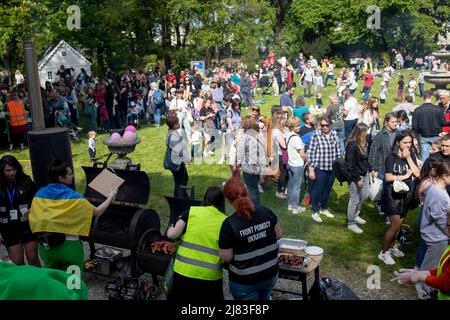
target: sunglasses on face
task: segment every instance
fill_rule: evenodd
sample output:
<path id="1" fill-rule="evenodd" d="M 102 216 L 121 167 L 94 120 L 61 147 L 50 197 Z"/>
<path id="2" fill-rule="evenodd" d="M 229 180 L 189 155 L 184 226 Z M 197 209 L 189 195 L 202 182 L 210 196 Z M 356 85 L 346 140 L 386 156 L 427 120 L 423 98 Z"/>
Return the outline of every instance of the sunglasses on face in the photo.
<path id="1" fill-rule="evenodd" d="M 261 110 L 259 109 L 253 108 L 250 110 L 259 112 Z"/>
<path id="2" fill-rule="evenodd" d="M 331 125 L 327 124 L 321 124 L 321 127 L 328 127 Z"/>

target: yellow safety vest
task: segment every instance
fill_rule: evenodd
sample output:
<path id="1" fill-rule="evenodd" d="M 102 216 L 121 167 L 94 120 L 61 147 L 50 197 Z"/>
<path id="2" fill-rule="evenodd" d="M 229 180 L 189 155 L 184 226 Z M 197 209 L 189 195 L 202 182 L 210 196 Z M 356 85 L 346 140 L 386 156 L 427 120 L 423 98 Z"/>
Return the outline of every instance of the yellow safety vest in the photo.
<path id="1" fill-rule="evenodd" d="M 450 251 L 450 244 L 446 249 L 440 260 L 438 267 L 437 273 L 437 277 L 440 277 L 442 274 L 442 269 L 444 265 L 450 258 L 450 254 L 448 254 Z M 443 292 L 439 290 L 438 293 L 438 300 L 450 300 L 450 292 L 443 293 Z"/>
<path id="2" fill-rule="evenodd" d="M 227 217 L 216 208 L 212 206 L 193 206 L 190 209 L 186 231 L 178 248 L 174 266 L 174 271 L 183 276 L 203 280 L 210 280 L 210 281 L 222 279 L 223 275 L 222 261 L 218 254 L 219 250 L 219 245 L 218 245 L 220 230 L 223 222 Z"/>

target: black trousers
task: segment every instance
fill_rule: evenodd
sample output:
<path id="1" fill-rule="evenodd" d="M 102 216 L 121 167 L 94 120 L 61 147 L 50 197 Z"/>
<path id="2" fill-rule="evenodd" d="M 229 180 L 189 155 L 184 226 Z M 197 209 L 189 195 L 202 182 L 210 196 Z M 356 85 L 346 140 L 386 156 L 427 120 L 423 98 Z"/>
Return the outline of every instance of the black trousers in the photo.
<path id="1" fill-rule="evenodd" d="M 223 293 L 223 279 L 216 280 L 212 281 L 195 279 L 186 277 L 174 272 L 173 284 L 169 295 L 167 298 L 168 301 L 181 302 L 189 301 L 202 302 L 219 302 L 224 300 Z"/>
<path id="2" fill-rule="evenodd" d="M 185 188 L 181 188 L 181 186 L 187 186 L 189 177 L 188 176 L 187 170 L 184 163 L 181 163 L 180 168 L 178 171 L 171 171 L 173 175 L 175 187 L 174 185 L 174 197 L 177 198 L 189 198 L 189 197 Z"/>

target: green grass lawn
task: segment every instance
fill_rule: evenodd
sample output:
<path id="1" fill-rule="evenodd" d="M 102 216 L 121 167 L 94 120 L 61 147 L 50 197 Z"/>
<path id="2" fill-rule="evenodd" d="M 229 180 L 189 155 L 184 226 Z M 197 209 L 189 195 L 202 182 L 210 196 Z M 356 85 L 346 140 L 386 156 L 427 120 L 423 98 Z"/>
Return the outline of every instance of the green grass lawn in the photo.
<path id="1" fill-rule="evenodd" d="M 283 236 L 289 238 L 304 239 L 311 245 L 317 245 L 324 248 L 325 254 L 322 264 L 322 272 L 347 279 L 354 277 L 360 287 L 365 287 L 367 267 L 372 264 L 380 266 L 382 271 L 382 288 L 392 286 L 389 282 L 393 271 L 403 267 L 414 267 L 416 250 L 418 246 L 418 232 L 416 224 L 417 210 L 409 213 L 405 221 L 414 229 L 415 235 L 413 244 L 401 247 L 407 255 L 401 259 L 396 258 L 397 264 L 391 268 L 386 266 L 376 258 L 382 246 L 384 234 L 387 228 L 382 217 L 377 214 L 372 203 L 368 200 L 362 210 L 361 216 L 368 221 L 363 227 L 364 234 L 357 235 L 347 230 L 346 217 L 346 210 L 348 202 L 348 186 L 335 182 L 329 204 L 330 210 L 337 215 L 334 219 L 325 218 L 322 224 L 315 223 L 311 218 L 310 208 L 304 213 L 295 216 L 288 212 L 286 200 L 275 198 L 276 184 L 270 181 L 265 186 L 265 193 L 261 195 L 262 203 L 277 214 L 283 230 Z M 161 229 L 166 230 L 169 208 L 163 196 L 173 194 L 173 181 L 171 173 L 162 167 L 165 149 L 164 143 L 167 127 L 163 126 L 159 128 L 146 126 L 138 130 L 142 141 L 130 156 L 134 163 L 140 163 L 143 171 L 147 172 L 150 180 L 151 197 L 147 205 L 157 211 L 161 219 Z M 202 164 L 188 166 L 189 178 L 189 185 L 195 186 L 196 198 L 201 198 L 208 186 L 221 186 L 223 182 L 231 176 L 228 165 Z M 76 183 L 78 192 L 85 192 L 85 179 L 81 166 L 90 166 L 86 136 L 81 141 L 72 144 L 72 149 Z M 381 106 L 381 117 L 396 105 L 397 76 L 390 81 L 387 103 Z M 264 95 L 265 104 L 261 106 L 263 115 L 270 116 L 270 109 L 273 104 L 279 104 L 279 97 Z M 97 155 L 105 159 L 108 154 L 108 149 L 102 142 L 106 135 L 99 135 L 97 147 Z M 336 86 L 330 86 L 322 89 L 323 105 L 328 106 L 328 95 L 336 92 Z M 29 159 L 28 150 L 16 151 L 9 152 L 21 160 Z M 378 96 L 381 78 L 376 78 L 371 94 Z M 361 98 L 362 82 L 361 80 L 356 96 L 359 102 Z M 303 93 L 303 88 L 298 88 L 293 100 Z M 418 72 L 405 70 L 403 74 L 405 78 L 412 72 L 417 76 Z M 339 274 L 339 270 L 346 270 L 347 276 Z M 314 103 L 313 99 L 307 99 L 308 106 Z M 420 104 L 422 99 L 416 98 L 416 104 Z M 408 290 L 410 295 L 412 288 L 399 290 Z M 2 154 L 10 153 L 3 149 Z M 229 214 L 233 210 L 228 206 Z M 432 87 L 427 84 L 426 89 Z"/>

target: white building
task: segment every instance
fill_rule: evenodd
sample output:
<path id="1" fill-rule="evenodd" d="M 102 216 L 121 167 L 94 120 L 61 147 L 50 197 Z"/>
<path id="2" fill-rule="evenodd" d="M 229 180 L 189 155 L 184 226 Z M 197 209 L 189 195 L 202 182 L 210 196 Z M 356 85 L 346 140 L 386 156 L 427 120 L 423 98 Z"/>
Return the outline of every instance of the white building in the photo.
<path id="1" fill-rule="evenodd" d="M 91 63 L 83 55 L 68 44 L 62 39 L 59 44 L 52 49 L 47 51 L 42 59 L 38 63 L 38 68 L 41 86 L 44 87 L 47 80 L 52 83 L 59 80 L 57 73 L 62 64 L 66 69 L 71 68 L 75 70 L 72 74 L 76 77 L 80 72 L 82 67 L 90 77 L 91 73 Z"/>

